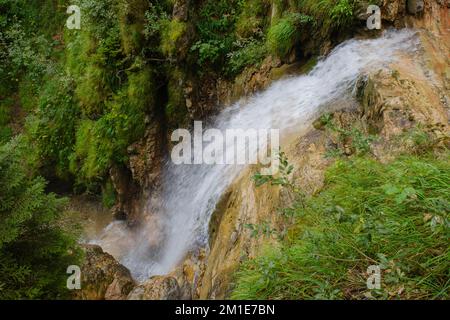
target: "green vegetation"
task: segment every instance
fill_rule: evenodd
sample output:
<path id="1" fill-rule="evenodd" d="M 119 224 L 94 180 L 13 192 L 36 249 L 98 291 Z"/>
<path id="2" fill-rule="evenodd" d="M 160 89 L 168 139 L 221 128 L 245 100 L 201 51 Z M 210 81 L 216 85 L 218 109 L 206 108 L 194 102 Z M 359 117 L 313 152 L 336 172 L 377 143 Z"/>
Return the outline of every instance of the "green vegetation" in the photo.
<path id="1" fill-rule="evenodd" d="M 111 181 L 107 181 L 104 185 L 103 189 L 102 190 L 102 203 L 105 208 L 111 208 L 115 205 L 116 201 L 116 192 L 113 185 Z"/>
<path id="2" fill-rule="evenodd" d="M 343 128 L 335 122 L 332 114 L 324 114 L 319 120 L 317 125 L 325 128 L 329 134 L 337 143 L 336 147 L 327 150 L 327 157 L 334 157 L 341 156 L 345 154 L 349 155 L 353 153 L 360 156 L 365 155 L 370 152 L 371 143 L 375 141 L 376 137 L 372 135 L 364 133 L 364 130 L 353 125 L 352 128 Z"/>
<path id="3" fill-rule="evenodd" d="M 74 239 L 65 232 L 55 223 L 61 213 L 65 200 L 59 199 L 53 194 L 45 194 L 46 181 L 40 177 L 34 177 L 32 163 L 29 159 L 29 150 L 26 149 L 23 138 L 16 138 L 9 143 L 0 147 L 0 299 L 68 298 L 70 294 L 66 288 L 67 275 L 66 271 L 67 267 L 78 263 L 81 255 L 75 245 Z"/>
<path id="4" fill-rule="evenodd" d="M 229 61 L 228 62 L 228 74 L 239 74 L 245 67 L 250 66 L 259 66 L 260 62 L 267 56 L 267 50 L 263 42 L 252 38 L 247 40 L 239 42 L 235 42 L 236 50 L 228 54 Z"/>
<path id="5" fill-rule="evenodd" d="M 224 64 L 226 55 L 231 51 L 233 42 L 236 40 L 233 30 L 237 14 L 236 9 L 239 9 L 236 0 L 208 0 L 201 6 L 196 27 L 199 39 L 192 47 L 190 51 L 198 53 L 198 65 L 208 64 L 212 67 L 219 67 Z"/>
<path id="6" fill-rule="evenodd" d="M 353 0 L 298 0 L 299 5 L 305 13 L 311 15 L 315 20 L 315 29 L 323 36 L 337 31 L 341 31 L 344 29 L 348 29 L 354 22 L 354 10 L 359 1 Z"/>
<path id="7" fill-rule="evenodd" d="M 220 70 L 229 76 L 236 75 L 247 66 L 258 65 L 268 53 L 285 58 L 294 47 L 299 46 L 307 34 L 318 34 L 322 38 L 329 36 L 334 32 L 346 32 L 354 22 L 353 12 L 357 1 L 345 0 L 333 0 L 311 1 L 302 0 L 290 2 L 282 1 L 277 2 L 277 15 L 271 18 L 271 1 L 257 1 L 253 0 L 239 1 L 228 0 L 214 1 L 207 0 L 199 9 L 199 16 L 195 24 L 197 31 L 197 39 L 191 48 L 191 52 L 195 57 L 197 64 L 215 70 Z"/>
<path id="8" fill-rule="evenodd" d="M 186 23 L 182 22 L 175 19 L 167 23 L 162 30 L 161 41 L 161 49 L 164 55 L 168 56 L 172 56 L 176 54 L 177 48 L 177 44 L 180 38 L 185 34 L 186 30 Z"/>
<path id="9" fill-rule="evenodd" d="M 301 14 L 296 13 L 294 14 L 291 13 L 281 19 L 269 29 L 267 41 L 270 51 L 275 54 L 282 57 L 286 56 L 293 47 L 299 38 L 299 27 L 307 24 L 311 22 L 312 18 L 308 16 Z"/>
<path id="10" fill-rule="evenodd" d="M 448 242 L 450 224 L 449 215 L 450 153 L 446 151 L 438 154 L 405 155 L 387 164 L 380 163 L 366 156 L 339 160 L 326 172 L 326 184 L 321 192 L 309 198 L 294 210 L 295 222 L 279 246 L 269 248 L 257 259 L 246 262 L 237 274 L 236 287 L 232 295 L 236 299 L 396 299 L 447 299 L 450 291 L 449 274 L 450 267 Z M 367 290 L 367 267 L 378 264 L 382 270 L 381 290 Z"/>
<path id="11" fill-rule="evenodd" d="M 12 135 L 12 131 L 9 125 L 10 122 L 12 117 L 11 116 L 11 112 L 13 109 L 14 100 L 10 98 L 8 99 L 4 99 L 6 100 L 0 102 L 0 144 L 6 142 L 10 139 Z"/>

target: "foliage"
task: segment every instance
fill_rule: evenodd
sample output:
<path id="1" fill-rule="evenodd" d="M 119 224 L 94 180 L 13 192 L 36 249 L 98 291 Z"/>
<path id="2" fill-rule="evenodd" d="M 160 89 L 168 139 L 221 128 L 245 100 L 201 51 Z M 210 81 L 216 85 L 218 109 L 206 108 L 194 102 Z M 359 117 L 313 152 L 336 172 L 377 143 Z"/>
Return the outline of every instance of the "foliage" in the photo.
<path id="1" fill-rule="evenodd" d="M 245 0 L 241 5 L 241 10 L 236 22 L 236 34 L 241 38 L 251 38 L 256 34 L 262 32 L 266 28 L 270 18 L 269 11 L 271 3 L 267 0 Z"/>
<path id="2" fill-rule="evenodd" d="M 419 125 L 408 130 L 398 137 L 396 143 L 399 143 L 407 148 L 412 153 L 416 155 L 423 155 L 429 153 L 433 151 L 437 152 L 445 150 L 446 142 L 448 142 L 448 136 L 438 136 L 435 131 L 424 128 L 420 125 Z"/>
<path id="3" fill-rule="evenodd" d="M 149 39 L 158 35 L 163 27 L 163 23 L 169 20 L 169 15 L 163 9 L 160 5 L 151 3 L 150 8 L 146 11 L 145 16 L 146 20 L 146 24 L 144 28 L 144 34 L 148 40 Z"/>
<path id="4" fill-rule="evenodd" d="M 391 299 L 448 299 L 449 287 L 449 249 L 448 245 L 449 229 L 450 194 L 448 187 L 450 180 L 449 151 L 437 158 L 425 156 L 404 156 L 388 164 L 382 164 L 366 157 L 339 161 L 327 171 L 325 187 L 321 192 L 308 200 L 305 207 L 300 207 L 296 213 L 297 222 L 289 233 L 289 238 L 278 248 L 272 247 L 258 258 L 247 262 L 238 273 L 233 298 L 242 299 L 360 299 L 370 298 Z M 367 277 L 366 270 L 370 265 L 379 265 L 382 270 L 382 290 L 368 290 L 366 284 Z"/>
<path id="5" fill-rule="evenodd" d="M 311 17 L 302 14 L 296 13 L 291 13 L 282 18 L 268 30 L 267 41 L 269 49 L 272 53 L 280 56 L 284 57 L 288 54 L 290 50 L 295 44 L 299 36 L 299 26 L 307 24 L 311 22 Z"/>
<path id="6" fill-rule="evenodd" d="M 59 199 L 54 195 L 45 193 L 45 181 L 39 177 L 33 177 L 33 168 L 26 162 L 28 150 L 24 146 L 23 139 L 17 138 L 9 143 L 0 147 L 0 283 L 0 299 L 65 298 L 69 295 L 65 286 L 67 277 L 66 270 L 69 265 L 77 264 L 79 257 L 79 253 L 75 246 L 75 241 L 61 230 L 55 223 L 66 200 Z"/>
<path id="7" fill-rule="evenodd" d="M 252 38 L 239 41 L 237 41 L 233 44 L 239 49 L 236 49 L 227 55 L 228 59 L 228 63 L 227 68 L 229 74 L 234 75 L 238 74 L 247 66 L 257 66 L 265 57 L 267 53 L 267 49 L 262 41 L 258 41 Z"/>
<path id="8" fill-rule="evenodd" d="M 304 13 L 313 17 L 315 22 L 314 28 L 316 32 L 323 36 L 329 35 L 337 31 L 344 31 L 350 27 L 351 27 L 354 22 L 354 11 L 358 0 L 298 0 L 298 5 Z"/>
<path id="9" fill-rule="evenodd" d="M 273 186 L 294 187 L 290 181 L 290 176 L 294 169 L 293 165 L 289 164 L 287 157 L 285 153 L 280 151 L 278 155 L 279 165 L 279 171 L 276 176 L 272 175 L 263 175 L 259 173 L 255 174 L 253 178 L 257 187 L 261 186 L 267 183 L 269 183 Z"/>
<path id="10" fill-rule="evenodd" d="M 94 182 L 101 182 L 113 163 L 124 163 L 126 159 L 126 148 L 144 134 L 145 124 L 143 120 L 145 117 L 145 111 L 153 104 L 152 77 L 151 69 L 144 69 L 141 71 L 128 74 L 128 83 L 115 95 L 113 100 L 107 101 L 106 106 L 107 111 L 101 118 L 96 121 L 86 119 L 81 121 L 76 134 L 74 154 L 71 157 L 71 171 L 78 176 L 79 180 L 87 183 Z"/>
<path id="11" fill-rule="evenodd" d="M 104 185 L 102 189 L 102 203 L 105 208 L 111 208 L 115 205 L 116 201 L 116 192 L 113 185 L 111 181 L 107 181 Z"/>
<path id="12" fill-rule="evenodd" d="M 324 114 L 319 120 L 322 125 L 329 130 L 332 134 L 336 134 L 341 145 L 346 145 L 348 142 L 349 146 L 354 150 L 357 155 L 365 155 L 371 151 L 371 143 L 376 140 L 375 136 L 366 134 L 359 128 L 353 127 L 350 129 L 340 127 L 333 119 L 333 115 L 329 114 Z M 334 157 L 335 156 L 340 156 L 344 154 L 344 150 L 337 149 L 328 150 L 328 156 Z"/>
<path id="13" fill-rule="evenodd" d="M 234 27 L 236 20 L 237 11 L 239 8 L 237 0 L 208 0 L 201 6 L 198 19 L 195 23 L 199 39 L 191 48 L 191 52 L 198 54 L 198 65 L 208 64 L 210 66 L 222 67 L 225 61 L 227 54 L 232 50 L 232 46 L 235 40 Z"/>
<path id="14" fill-rule="evenodd" d="M 152 69 L 145 61 L 143 46 L 145 39 L 144 29 L 151 22 L 145 19 L 145 11 L 140 8 L 147 8 L 147 19 L 151 17 L 152 10 L 159 10 L 153 6 L 148 9 L 148 2 L 137 0 L 131 5 L 121 1 L 116 6 L 113 1 L 107 1 L 103 7 L 89 0 L 84 0 L 79 3 L 86 9 L 92 10 L 87 17 L 81 32 L 68 31 L 66 35 L 69 43 L 67 47 L 67 64 L 69 68 L 69 76 L 73 78 L 75 83 L 74 95 L 81 112 L 76 122 L 75 137 L 72 146 L 73 152 L 67 158 L 70 163 L 70 171 L 76 176 L 77 184 L 95 188 L 104 181 L 110 167 L 114 163 L 124 163 L 127 159 L 127 147 L 132 143 L 144 135 L 146 113 L 152 110 L 154 104 L 155 88 Z M 154 36 L 149 34 L 147 40 Z"/>
<path id="15" fill-rule="evenodd" d="M 175 54 L 177 48 L 177 44 L 180 38 L 185 34 L 186 30 L 186 25 L 184 22 L 174 19 L 165 23 L 161 33 L 161 49 L 163 53 L 167 56 L 171 56 Z"/>
<path id="16" fill-rule="evenodd" d="M 13 107 L 14 102 L 11 98 L 9 99 L 5 99 L 2 101 L 0 101 L 0 144 L 2 144 L 7 141 L 11 138 L 12 132 L 11 128 L 8 126 L 12 117 L 11 116 L 11 111 Z"/>
<path id="17" fill-rule="evenodd" d="M 58 75 L 53 79 L 47 81 L 42 89 L 37 109 L 34 115 L 28 117 L 27 124 L 27 128 L 36 149 L 42 167 L 51 167 L 60 178 L 68 178 L 69 172 L 69 158 L 73 151 L 73 146 L 75 142 L 75 134 L 77 122 L 80 112 L 78 107 L 73 98 L 73 84 L 71 79 L 63 77 L 65 75 Z"/>

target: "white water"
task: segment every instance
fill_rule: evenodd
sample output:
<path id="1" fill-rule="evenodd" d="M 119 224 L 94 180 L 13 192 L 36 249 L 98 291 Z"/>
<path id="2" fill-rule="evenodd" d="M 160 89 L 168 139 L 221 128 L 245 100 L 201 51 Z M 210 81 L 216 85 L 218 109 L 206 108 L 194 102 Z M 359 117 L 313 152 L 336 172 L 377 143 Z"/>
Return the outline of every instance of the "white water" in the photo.
<path id="1" fill-rule="evenodd" d="M 142 281 L 153 275 L 169 273 L 185 256 L 192 249 L 207 245 L 209 219 L 221 195 L 242 170 L 242 166 L 210 165 L 173 165 L 169 160 L 164 169 L 162 191 L 162 202 L 157 207 L 149 202 L 150 211 L 154 212 L 139 230 L 129 231 L 124 223 L 118 222 L 111 224 L 95 242 L 103 246 L 106 251 L 111 251 L 132 273 L 135 278 Z M 229 107 L 215 118 L 211 126 L 222 130 L 229 129 L 269 128 L 280 129 L 282 133 L 290 129 L 308 125 L 319 115 L 323 106 L 332 106 L 334 102 L 346 97 L 351 97 L 355 82 L 362 73 L 382 67 L 395 59 L 397 52 L 413 52 L 418 42 L 411 30 L 386 32 L 382 37 L 374 40 L 350 40 L 337 47 L 307 75 L 287 78 L 276 82 L 268 89 L 243 102 L 239 102 Z M 155 233 L 159 234 L 156 240 L 152 238 Z M 157 246 L 152 241 L 158 242 Z"/>

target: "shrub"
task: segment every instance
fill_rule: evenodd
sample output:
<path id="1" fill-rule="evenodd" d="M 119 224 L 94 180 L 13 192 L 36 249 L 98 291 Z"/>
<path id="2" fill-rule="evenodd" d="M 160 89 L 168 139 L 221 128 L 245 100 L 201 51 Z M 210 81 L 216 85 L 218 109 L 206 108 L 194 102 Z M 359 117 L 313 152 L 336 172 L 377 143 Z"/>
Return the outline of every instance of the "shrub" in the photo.
<path id="1" fill-rule="evenodd" d="M 299 37 L 299 26 L 307 24 L 311 21 L 311 17 L 301 14 L 288 14 L 288 15 L 280 19 L 277 23 L 270 27 L 267 37 L 267 42 L 269 50 L 273 53 L 281 57 L 285 57 L 296 43 Z"/>
<path id="2" fill-rule="evenodd" d="M 354 18 L 354 13 L 355 5 L 357 1 L 353 0 L 299 0 L 299 6 L 303 12 L 313 17 L 315 22 L 315 30 L 323 36 L 328 36 L 335 31 L 342 31 L 348 28 L 353 24 Z"/>
<path id="3" fill-rule="evenodd" d="M 278 248 L 271 247 L 257 259 L 246 262 L 237 274 L 236 287 L 232 296 L 239 299 L 364 299 L 369 298 L 392 299 L 448 299 L 450 264 L 448 258 L 450 253 L 448 245 L 450 200 L 450 166 L 448 151 L 438 157 L 428 157 L 404 156 L 388 164 L 382 164 L 369 158 L 358 158 L 351 161 L 339 161 L 327 171 L 325 188 L 318 194 L 306 201 L 306 205 L 296 209 L 296 223 L 289 233 L 288 239 Z M 366 284 L 367 277 L 366 270 L 370 265 L 379 265 L 382 270 L 382 290 L 368 290 Z"/>
<path id="4" fill-rule="evenodd" d="M 75 141 L 75 135 L 76 127 L 80 114 L 79 108 L 73 98 L 73 84 L 71 79 L 61 74 L 57 74 L 53 79 L 48 79 L 42 89 L 37 108 L 34 114 L 29 116 L 27 120 L 27 132 L 30 136 L 35 146 L 40 161 L 40 165 L 44 167 L 51 167 L 59 178 L 68 178 L 69 172 L 69 158 L 72 154 Z"/>
<path id="5" fill-rule="evenodd" d="M 195 24 L 199 40 L 191 47 L 191 51 L 198 55 L 197 64 L 201 66 L 214 67 L 221 70 L 225 62 L 227 54 L 232 51 L 233 44 L 236 39 L 234 32 L 237 14 L 240 8 L 238 0 L 207 0 L 202 4 L 199 12 L 199 16 Z"/>
<path id="6" fill-rule="evenodd" d="M 245 38 L 249 38 L 253 36 L 257 33 L 261 31 L 266 27 L 267 21 L 270 16 L 269 11 L 271 3 L 266 0 L 247 0 L 243 2 L 241 12 L 238 17 L 236 23 L 236 32 L 239 37 Z"/>
<path id="7" fill-rule="evenodd" d="M 198 41 L 191 47 L 191 51 L 195 51 L 198 52 L 198 65 L 202 65 L 206 63 L 215 64 L 221 57 L 223 52 L 226 47 L 224 43 L 218 40 L 211 40 L 207 42 Z"/>
<path id="8" fill-rule="evenodd" d="M 42 178 L 33 176 L 33 169 L 25 160 L 29 151 L 25 148 L 21 137 L 13 140 L 8 144 L 0 146 L 0 291 L 0 299 L 58 299 L 67 298 L 69 294 L 66 285 L 67 276 L 66 272 L 67 266 L 79 263 L 80 253 L 76 246 L 74 239 L 59 228 L 56 223 L 65 201 L 57 198 L 54 194 L 46 194 L 44 190 L 46 183 Z"/>
<path id="9" fill-rule="evenodd" d="M 264 43 L 260 41 L 256 41 L 252 39 L 246 43 L 239 43 L 240 48 L 232 52 L 228 55 L 228 74 L 235 75 L 242 71 L 246 66 L 254 65 L 258 65 L 262 61 L 266 55 L 267 49 Z"/>
<path id="10" fill-rule="evenodd" d="M 185 34 L 186 30 L 186 25 L 184 22 L 174 19 L 175 20 L 166 21 L 163 25 L 161 36 L 161 49 L 164 55 L 169 56 L 173 56 L 176 52 L 179 39 Z"/>

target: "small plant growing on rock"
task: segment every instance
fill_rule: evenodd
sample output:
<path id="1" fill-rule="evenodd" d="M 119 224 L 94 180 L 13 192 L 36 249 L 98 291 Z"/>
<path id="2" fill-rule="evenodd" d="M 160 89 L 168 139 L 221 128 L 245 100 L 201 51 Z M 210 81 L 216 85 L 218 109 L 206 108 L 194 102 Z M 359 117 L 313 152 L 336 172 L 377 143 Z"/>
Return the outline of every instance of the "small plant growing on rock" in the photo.
<path id="1" fill-rule="evenodd" d="M 289 177 L 292 172 L 294 168 L 293 166 L 289 164 L 286 154 L 280 151 L 278 156 L 280 161 L 279 173 L 276 177 L 272 175 L 263 175 L 259 173 L 255 174 L 253 178 L 257 187 L 261 186 L 269 182 L 272 186 L 279 185 L 285 187 L 293 186 L 290 181 Z"/>
<path id="2" fill-rule="evenodd" d="M 337 138 L 338 142 L 337 147 L 330 150 L 327 150 L 326 157 L 333 158 L 345 155 L 349 156 L 354 153 L 359 156 L 361 156 L 370 153 L 371 149 L 371 143 L 377 140 L 375 136 L 366 134 L 358 128 L 346 129 L 336 124 L 333 115 L 329 114 L 324 114 L 319 120 L 315 122 L 315 126 L 318 127 L 327 129 L 332 134 L 337 134 Z"/>

